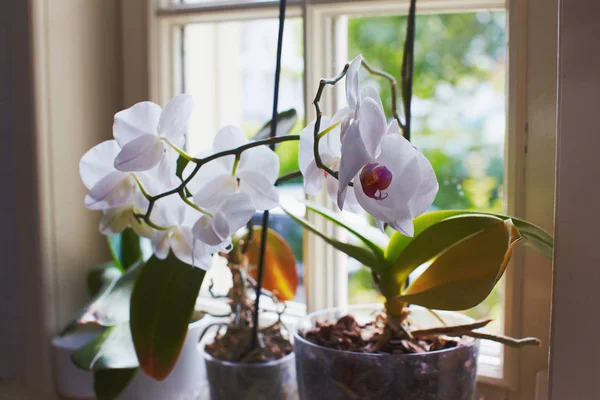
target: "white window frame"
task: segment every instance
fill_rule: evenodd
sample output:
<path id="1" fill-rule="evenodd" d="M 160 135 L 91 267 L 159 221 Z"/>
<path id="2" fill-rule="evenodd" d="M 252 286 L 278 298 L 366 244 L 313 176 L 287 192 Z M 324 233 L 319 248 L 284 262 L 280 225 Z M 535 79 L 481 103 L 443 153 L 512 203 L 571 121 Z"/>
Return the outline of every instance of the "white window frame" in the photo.
<path id="1" fill-rule="evenodd" d="M 510 44 L 509 48 L 507 112 L 509 117 L 506 152 L 506 196 L 509 214 L 529 220 L 552 232 L 553 224 L 556 117 L 556 53 L 557 11 L 555 0 L 512 0 L 458 0 L 419 0 L 418 13 L 501 8 L 508 10 Z M 148 84 L 125 89 L 124 98 L 140 100 L 147 97 L 162 104 L 174 94 L 180 80 L 179 69 L 172 64 L 174 49 L 178 48 L 174 29 L 182 24 L 197 22 L 213 22 L 277 17 L 277 2 L 247 3 L 228 2 L 205 5 L 166 7 L 166 1 L 134 0 L 123 6 L 124 82 L 145 80 Z M 528 250 L 518 249 L 507 271 L 504 322 L 506 334 L 517 336 L 538 336 L 544 343 L 543 349 L 504 350 L 502 379 L 480 375 L 480 391 L 490 399 L 502 398 L 519 399 L 543 398 L 548 354 L 551 281 L 551 264 Z M 305 17 L 305 103 L 307 120 L 315 116 L 311 103 L 315 83 L 319 78 L 332 76 L 338 72 L 325 69 L 331 64 L 334 25 L 331 19 L 343 6 L 345 14 L 406 14 L 408 1 L 288 0 L 287 17 Z M 345 304 L 347 296 L 345 268 L 338 268 L 344 257 L 321 241 L 308 234 L 305 238 L 305 277 L 308 311 Z M 324 110 L 333 110 L 333 95 L 323 101 Z M 148 74 L 140 78 L 139 63 L 147 61 Z M 323 230 L 334 233 L 332 225 L 316 220 Z M 137 34 L 131 37 L 126 32 L 148 32 L 147 36 Z M 139 18 L 140 9 L 146 14 L 147 19 Z M 486 365 L 482 363 L 480 371 L 485 373 Z"/>

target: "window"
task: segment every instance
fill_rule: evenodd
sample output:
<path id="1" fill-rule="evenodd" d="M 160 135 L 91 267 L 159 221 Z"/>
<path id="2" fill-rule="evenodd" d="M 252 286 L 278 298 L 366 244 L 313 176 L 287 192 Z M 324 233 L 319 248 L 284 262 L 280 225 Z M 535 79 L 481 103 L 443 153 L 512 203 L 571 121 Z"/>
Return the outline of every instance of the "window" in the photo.
<path id="1" fill-rule="evenodd" d="M 535 57 L 525 52 L 528 42 L 527 33 L 550 19 L 550 14 L 537 11 L 526 13 L 527 5 L 522 1 L 509 0 L 510 14 L 504 0 L 451 0 L 440 2 L 420 0 L 418 6 L 417 71 L 419 79 L 415 87 L 414 111 L 416 128 L 413 141 L 433 160 L 440 183 L 440 194 L 434 206 L 438 208 L 464 208 L 499 211 L 531 219 L 548 230 L 552 228 L 552 202 L 541 196 L 553 193 L 553 181 L 546 179 L 533 192 L 524 189 L 524 180 L 554 174 L 554 162 L 543 158 L 549 147 L 548 137 L 539 130 L 553 127 L 526 110 L 541 107 L 547 110 L 544 121 L 552 121 L 551 98 L 541 96 L 555 78 L 555 45 Z M 219 127 L 226 123 L 238 124 L 250 135 L 269 118 L 275 51 L 277 1 L 248 1 L 174 0 L 162 2 L 161 7 L 150 10 L 150 79 L 152 100 L 162 102 L 183 89 L 206 101 L 190 128 L 202 134 L 189 143 L 194 150 L 208 147 Z M 337 75 L 345 62 L 361 51 L 371 64 L 398 74 L 407 1 L 344 1 L 310 0 L 305 2 L 290 0 L 288 4 L 285 37 L 280 111 L 293 106 L 301 118 L 314 119 L 314 111 L 311 102 L 319 78 Z M 539 326 L 532 326 L 527 317 L 549 304 L 550 280 L 536 279 L 533 273 L 550 267 L 525 251 L 518 251 L 507 273 L 506 282 L 478 309 L 468 311 L 474 316 L 491 315 L 497 319 L 495 330 L 509 334 L 547 337 L 548 319 L 538 317 Z M 309 310 L 355 302 L 374 301 L 362 269 L 312 235 L 304 234 L 301 253 L 298 245 L 294 250 L 310 273 L 305 275 L 306 303 Z M 479 372 L 487 386 L 482 391 L 488 399 L 510 398 L 508 392 L 518 390 L 517 398 L 533 398 L 536 374 L 547 365 L 543 349 L 533 362 L 524 361 L 512 350 L 487 344 L 482 347 Z M 343 93 L 343 84 L 336 90 L 327 90 L 321 106 L 327 115 L 336 110 Z M 334 227 L 320 220 L 314 220 L 324 231 L 335 232 Z M 295 197 L 299 192 L 292 185 L 284 190 L 284 196 Z M 541 124 L 526 132 L 527 122 L 537 117 Z M 372 81 L 376 85 L 381 85 L 384 101 L 389 94 L 382 82 Z M 317 196 L 317 201 L 327 203 L 325 196 Z M 534 15 L 544 15 L 545 19 L 535 20 Z"/>

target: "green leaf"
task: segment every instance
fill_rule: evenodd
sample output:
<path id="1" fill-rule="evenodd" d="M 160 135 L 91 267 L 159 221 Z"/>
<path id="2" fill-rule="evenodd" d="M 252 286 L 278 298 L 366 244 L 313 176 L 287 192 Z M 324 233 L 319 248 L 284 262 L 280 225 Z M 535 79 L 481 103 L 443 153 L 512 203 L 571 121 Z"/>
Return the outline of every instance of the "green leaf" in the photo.
<path id="1" fill-rule="evenodd" d="M 383 257 L 383 249 L 386 245 L 389 238 L 384 234 L 375 228 L 363 226 L 359 228 L 355 228 L 343 221 L 343 214 L 335 212 L 317 204 L 309 201 L 305 201 L 303 202 L 308 210 L 315 212 L 336 225 L 352 234 L 361 241 L 377 255 Z M 370 238 L 367 237 L 364 233 L 369 234 Z M 359 232 L 360 229 L 363 233 Z"/>
<path id="2" fill-rule="evenodd" d="M 296 222 L 313 233 L 320 237 L 335 248 L 339 250 L 363 264 L 377 270 L 380 266 L 382 260 L 370 249 L 365 248 L 342 242 L 328 236 L 310 222 L 303 218 L 298 217 L 289 211 L 282 207 L 283 211 L 291 217 Z"/>
<path id="3" fill-rule="evenodd" d="M 136 353 L 142 370 L 147 374 L 157 380 L 163 380 L 168 376 L 175 364 L 183 345 L 198 294 L 206 271 L 191 266 L 180 261 L 171 253 L 164 261 L 153 256 L 143 267 L 134 287 L 131 299 L 130 310 L 130 324 Z"/>
<path id="4" fill-rule="evenodd" d="M 115 264 L 125 270 L 126 270 L 138 261 L 143 259 L 143 255 L 139 236 L 130 228 L 126 228 L 123 232 L 118 234 L 108 235 L 107 238 Z"/>
<path id="5" fill-rule="evenodd" d="M 107 286 L 122 275 L 122 270 L 111 261 L 103 264 L 95 268 L 88 273 L 86 278 L 87 284 L 88 292 L 92 298 L 96 297 L 101 292 L 105 290 Z"/>
<path id="6" fill-rule="evenodd" d="M 462 215 L 470 215 L 475 214 L 495 216 L 504 220 L 511 218 L 515 226 L 521 233 L 525 240 L 526 245 L 538 251 L 548 259 L 552 259 L 553 243 L 553 237 L 541 228 L 526 221 L 500 214 L 461 210 L 446 210 L 425 213 L 414 220 L 415 233 L 413 237 L 408 237 L 397 232 L 393 234 L 385 251 L 385 258 L 389 261 L 395 261 L 409 243 L 421 233 L 429 227 L 445 219 Z"/>
<path id="7" fill-rule="evenodd" d="M 94 389 L 97 399 L 98 400 L 113 400 L 127 387 L 129 383 L 135 376 L 139 368 L 129 368 L 127 369 L 120 369 L 102 370 L 94 372 Z"/>
<path id="8" fill-rule="evenodd" d="M 93 300 L 81 309 L 75 318 L 73 318 L 61 332 L 61 337 L 71 332 L 78 326 L 89 324 L 95 324 L 103 326 L 112 326 L 125 321 L 129 321 L 129 304 L 134 284 L 137 277 L 141 269 L 142 264 L 140 260 L 133 266 L 117 278 L 107 282 Z"/>
<path id="9" fill-rule="evenodd" d="M 185 169 L 189 162 L 190 161 L 180 155 L 177 160 L 176 172 L 176 176 L 183 181 L 183 173 Z"/>
<path id="10" fill-rule="evenodd" d="M 276 137 L 286 135 L 290 132 L 297 120 L 297 113 L 295 109 L 289 109 L 278 114 L 277 113 L 277 118 Z M 252 140 L 259 140 L 266 139 L 270 136 L 271 126 L 272 120 L 269 120 L 252 138 Z"/>
<path id="11" fill-rule="evenodd" d="M 395 300 L 423 306 L 431 309 L 446 310 L 463 310 L 476 306 L 486 298 L 503 274 L 510 258 L 513 247 L 522 237 L 510 219 L 504 220 L 498 219 L 491 225 L 473 234 L 466 237 L 440 254 L 426 270 L 399 296 Z"/>
<path id="12" fill-rule="evenodd" d="M 107 328 L 104 332 L 88 343 L 80 348 L 71 355 L 71 359 L 75 365 L 82 369 L 89 371 L 96 371 L 112 369 L 125 369 L 138 367 L 138 361 L 134 349 L 131 334 L 129 327 L 129 323 L 124 322 L 117 325 Z"/>
<path id="13" fill-rule="evenodd" d="M 76 319 L 78 325 L 93 323 L 105 326 L 111 326 L 129 320 L 129 304 L 133 288 L 136 280 L 142 268 L 142 263 L 139 261 L 117 279 L 113 281 L 93 300 L 85 307 L 82 310 Z"/>
<path id="14" fill-rule="evenodd" d="M 443 220 L 429 227 L 417 236 L 407 245 L 402 253 L 393 261 L 392 268 L 392 276 L 399 287 L 403 287 L 406 280 L 411 273 L 422 264 L 431 260 L 447 249 L 451 247 L 467 237 L 498 223 L 501 219 L 493 216 L 483 215 L 464 215 Z"/>

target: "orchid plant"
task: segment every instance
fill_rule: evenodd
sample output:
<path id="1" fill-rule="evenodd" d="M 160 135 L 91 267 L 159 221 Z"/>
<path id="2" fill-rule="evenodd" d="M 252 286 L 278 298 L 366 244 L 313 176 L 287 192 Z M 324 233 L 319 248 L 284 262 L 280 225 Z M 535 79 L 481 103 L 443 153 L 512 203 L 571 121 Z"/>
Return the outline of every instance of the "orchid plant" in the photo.
<path id="1" fill-rule="evenodd" d="M 109 327 L 99 338 L 73 357 L 78 366 L 92 370 L 113 369 L 124 371 L 139 368 L 156 379 L 163 379 L 170 373 L 181 349 L 202 281 L 214 254 L 226 254 L 234 249 L 233 235 L 249 223 L 254 213 L 280 207 L 276 185 L 302 175 L 306 194 L 315 195 L 325 187 L 330 200 L 341 210 L 371 215 L 382 232 L 394 231 L 390 238 L 379 242 L 344 222 L 341 214 L 306 202 L 307 209 L 348 231 L 360 243 L 344 242 L 324 233 L 301 216 L 287 212 L 296 221 L 338 249 L 371 268 L 373 277 L 386 300 L 387 330 L 393 337 L 407 315 L 407 304 L 418 304 L 430 309 L 460 310 L 472 307 L 482 302 L 505 272 L 514 244 L 523 239 L 545 255 L 551 256 L 552 238 L 540 228 L 519 219 L 470 211 L 429 211 L 438 190 L 438 183 L 430 161 L 410 143 L 410 101 L 412 94 L 412 46 L 414 39 L 414 4 L 413 0 L 403 61 L 401 89 L 405 115 L 403 122 L 396 111 L 396 81 L 390 74 L 372 68 L 360 55 L 347 64 L 338 76 L 320 81 L 314 101 L 316 116 L 298 135 L 287 134 L 259 136 L 249 140 L 241 129 L 227 125 L 216 134 L 211 150 L 193 156 L 184 151 L 187 126 L 195 105 L 189 94 L 178 95 L 163 107 L 151 102 L 141 102 L 115 115 L 112 140 L 101 143 L 85 153 L 80 162 L 81 179 L 89 190 L 84 203 L 89 209 L 103 211 L 99 230 L 106 235 L 132 231 L 152 241 L 153 257 L 135 263 L 121 278 L 136 282 L 130 295 L 129 314 L 117 320 L 99 321 L 89 309 L 79 322 L 92 321 Z M 326 87 L 335 85 L 345 78 L 347 106 L 327 118 L 322 112 L 319 103 Z M 359 84 L 360 69 L 387 80 L 391 86 L 393 118 L 388 122 L 377 89 Z M 284 141 L 298 141 L 298 171 L 280 176 L 280 163 L 273 146 Z M 475 332 L 483 323 L 438 331 L 489 338 L 517 345 L 537 343 L 534 339 L 516 340 Z M 125 348 L 135 348 L 135 357 L 113 363 L 105 362 L 112 346 L 124 339 Z M 265 253 L 267 229 L 263 225 L 257 289 L 260 294 L 261 260 Z M 408 284 L 411 273 L 420 266 L 428 266 L 421 276 Z M 119 281 L 110 283 L 119 288 Z M 254 331 L 258 320 L 255 313 Z"/>

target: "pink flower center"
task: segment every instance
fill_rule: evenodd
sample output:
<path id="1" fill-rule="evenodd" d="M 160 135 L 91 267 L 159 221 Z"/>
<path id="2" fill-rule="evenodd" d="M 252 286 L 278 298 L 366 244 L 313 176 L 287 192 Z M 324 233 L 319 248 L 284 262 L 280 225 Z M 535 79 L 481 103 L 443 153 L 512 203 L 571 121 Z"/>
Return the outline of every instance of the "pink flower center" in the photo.
<path id="1" fill-rule="evenodd" d="M 364 166 L 360 174 L 360 180 L 364 193 L 369 197 L 378 200 L 382 200 L 387 198 L 388 194 L 382 192 L 389 187 L 392 181 L 392 173 L 386 167 L 375 162 L 371 162 Z"/>

